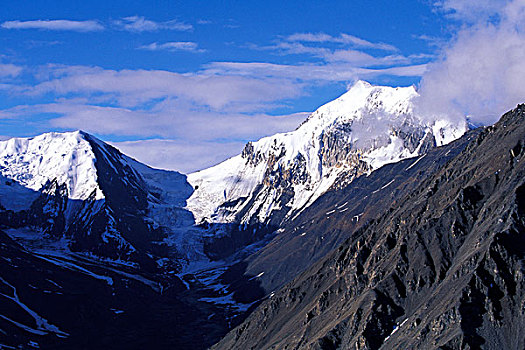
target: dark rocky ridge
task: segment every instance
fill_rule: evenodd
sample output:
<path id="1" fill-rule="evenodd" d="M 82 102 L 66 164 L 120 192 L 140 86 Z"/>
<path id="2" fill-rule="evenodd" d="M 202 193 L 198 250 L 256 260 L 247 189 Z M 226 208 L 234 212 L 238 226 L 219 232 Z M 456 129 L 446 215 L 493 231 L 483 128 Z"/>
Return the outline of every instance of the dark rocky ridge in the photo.
<path id="1" fill-rule="evenodd" d="M 525 290 L 523 261 L 525 250 L 525 105 L 505 114 L 495 126 L 486 128 L 457 156 L 417 186 L 402 200 L 395 203 L 379 218 L 371 221 L 351 235 L 346 242 L 260 305 L 245 322 L 232 331 L 213 348 L 220 349 L 382 349 L 434 348 L 449 349 L 523 349 L 525 345 Z M 341 228 L 349 217 L 342 217 L 337 221 Z"/>

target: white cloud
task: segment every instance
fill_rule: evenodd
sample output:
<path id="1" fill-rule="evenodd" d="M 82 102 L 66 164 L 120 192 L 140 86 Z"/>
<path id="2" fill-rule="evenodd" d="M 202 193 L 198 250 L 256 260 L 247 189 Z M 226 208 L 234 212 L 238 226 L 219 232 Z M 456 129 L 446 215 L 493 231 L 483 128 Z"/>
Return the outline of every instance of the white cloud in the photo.
<path id="1" fill-rule="evenodd" d="M 426 113 L 440 113 L 451 116 L 468 114 L 475 123 L 492 124 L 506 111 L 525 101 L 525 30 L 525 0 L 508 1 L 503 7 L 497 7 L 497 12 L 489 13 L 488 17 L 498 17 L 499 21 L 485 21 L 486 17 L 480 19 L 481 22 L 470 26 L 462 26 L 453 42 L 444 47 L 442 58 L 429 66 L 428 72 L 423 76 L 420 88 L 420 108 Z M 476 6 L 472 1 L 446 1 L 450 5 L 458 9 L 458 14 L 462 14 L 468 6 Z M 495 7 L 487 7 L 486 11 Z"/>
<path id="2" fill-rule="evenodd" d="M 69 100 L 64 99 L 58 102 L 34 105 L 21 105 L 8 109 L 0 111 L 0 118 L 17 118 L 30 117 L 36 114 L 44 114 L 50 116 L 48 123 L 53 127 L 63 129 L 82 129 L 88 132 L 104 135 L 120 135 L 169 138 L 178 137 L 188 140 L 208 140 L 224 139 L 251 140 L 276 133 L 292 130 L 307 117 L 307 113 L 297 113 L 288 115 L 276 116 L 264 114 L 256 114 L 252 115 L 240 113 L 214 111 L 196 106 L 187 102 L 175 100 L 161 102 L 152 109 L 131 109 L 119 107 L 112 107 L 89 104 L 83 99 Z"/>
<path id="3" fill-rule="evenodd" d="M 40 95 L 46 93 L 54 93 L 60 95 L 75 93 L 81 95 L 97 94 L 98 98 L 106 97 L 108 101 L 116 101 L 120 106 L 133 107 L 154 100 L 168 98 L 179 98 L 187 100 L 216 109 L 237 108 L 244 106 L 245 111 L 253 110 L 254 106 L 259 108 L 261 103 L 268 103 L 298 96 L 302 93 L 300 84 L 281 78 L 263 78 L 248 76 L 210 74 L 206 72 L 182 74 L 168 71 L 154 70 L 107 70 L 96 67 L 85 67 L 81 66 L 71 67 L 49 66 L 47 71 L 39 73 L 43 77 L 51 77 L 36 86 L 28 86 L 20 90 L 26 93 L 34 95 Z"/>
<path id="4" fill-rule="evenodd" d="M 427 35 L 423 34 L 424 35 L 413 35 L 412 37 L 423 41 L 426 42 L 429 47 L 439 48 L 446 44 L 446 39 L 442 37 L 432 36 Z"/>
<path id="5" fill-rule="evenodd" d="M 278 77 L 303 81 L 331 83 L 332 82 L 348 82 L 360 79 L 369 79 L 380 76 L 389 75 L 393 76 L 416 77 L 420 76 L 426 71 L 426 64 L 420 64 L 405 66 L 382 68 L 375 69 L 367 68 L 363 68 L 350 63 L 340 62 L 330 63 L 289 65 L 265 63 L 219 62 L 215 62 L 208 65 L 206 71 L 210 73 L 246 76 L 255 76 L 273 78 Z"/>
<path id="6" fill-rule="evenodd" d="M 392 45 L 383 43 L 377 43 L 371 42 L 361 38 L 351 35 L 343 33 L 336 37 L 323 33 L 296 33 L 286 37 L 286 41 L 293 42 L 323 43 L 337 43 L 350 45 L 354 47 L 360 48 L 371 49 L 375 49 L 387 51 L 399 51 L 396 47 Z"/>
<path id="7" fill-rule="evenodd" d="M 344 62 L 355 65 L 357 67 L 385 66 L 402 65 L 409 65 L 421 61 L 427 61 L 434 56 L 420 54 L 416 55 L 404 56 L 399 54 L 383 55 L 372 55 L 363 51 L 354 49 L 348 49 L 332 48 L 316 46 L 308 46 L 298 42 L 279 42 L 275 45 L 259 47 L 251 45 L 252 48 L 260 50 L 273 50 L 285 55 L 296 54 L 308 54 L 320 58 L 324 63 L 340 62 Z"/>
<path id="8" fill-rule="evenodd" d="M 445 12 L 448 16 L 457 20 L 478 23 L 486 20 L 492 17 L 499 15 L 502 10 L 510 1 L 508 0 L 438 0 L 435 4 L 440 10 Z"/>
<path id="9" fill-rule="evenodd" d="M 100 31 L 104 29 L 104 26 L 93 20 L 82 21 L 64 20 L 40 20 L 22 21 L 16 20 L 14 21 L 9 21 L 3 22 L 0 26 L 5 29 L 34 29 L 58 31 L 72 31 L 85 32 Z"/>
<path id="10" fill-rule="evenodd" d="M 138 47 L 138 49 L 153 51 L 158 51 L 162 50 L 169 51 L 183 51 L 194 52 L 201 53 L 206 51 L 199 48 L 197 43 L 193 42 L 173 42 L 159 43 L 155 42 L 150 44 L 149 44 Z"/>
<path id="11" fill-rule="evenodd" d="M 0 63 L 0 78 L 11 77 L 15 77 L 19 75 L 22 72 L 23 68 L 19 66 L 12 64 L 4 64 Z"/>
<path id="12" fill-rule="evenodd" d="M 35 48 L 39 48 L 49 46 L 54 46 L 62 44 L 64 42 L 53 40 L 55 41 L 39 40 L 28 40 L 24 42 L 27 46 L 27 47 L 32 49 Z"/>
<path id="13" fill-rule="evenodd" d="M 193 26 L 189 24 L 176 20 L 172 20 L 163 22 L 159 22 L 148 20 L 141 16 L 128 16 L 130 17 L 125 17 L 120 20 L 114 21 L 114 24 L 121 29 L 132 32 L 142 32 L 164 30 L 189 31 L 193 30 Z"/>
<path id="14" fill-rule="evenodd" d="M 307 63 L 283 64 L 277 64 L 265 62 L 212 62 L 206 66 L 207 71 L 216 74 L 230 74 L 272 77 L 284 77 L 301 81 L 313 81 L 317 83 L 350 82 L 360 79 L 369 79 L 377 77 L 389 76 L 419 77 L 424 71 L 427 63 L 436 56 L 425 54 L 415 54 L 407 56 L 397 53 L 398 49 L 394 46 L 382 43 L 375 43 L 347 34 L 343 33 L 336 37 L 323 33 L 297 33 L 278 40 L 273 44 L 266 46 L 248 45 L 251 49 L 273 51 L 282 55 L 309 55 L 319 60 Z M 377 50 L 383 51 L 378 54 Z"/>

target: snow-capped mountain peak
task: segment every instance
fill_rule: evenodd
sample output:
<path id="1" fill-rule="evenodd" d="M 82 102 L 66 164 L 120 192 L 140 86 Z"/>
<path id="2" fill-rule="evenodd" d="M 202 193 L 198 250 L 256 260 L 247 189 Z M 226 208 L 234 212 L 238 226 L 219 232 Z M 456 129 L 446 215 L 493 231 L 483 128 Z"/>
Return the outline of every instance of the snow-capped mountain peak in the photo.
<path id="1" fill-rule="evenodd" d="M 48 133 L 30 138 L 13 138 L 0 142 L 0 225 L 17 231 L 25 230 L 34 234 L 66 238 L 68 248 L 116 259 L 143 261 L 154 259 L 156 255 L 148 251 L 158 251 L 161 245 L 174 245 L 177 250 L 182 251 L 181 245 L 194 238 L 181 234 L 181 227 L 188 228 L 193 224 L 191 214 L 182 209 L 192 189 L 186 181 L 186 177 L 178 172 L 153 169 L 126 156 L 113 147 L 82 131 L 60 133 Z"/>
<path id="2" fill-rule="evenodd" d="M 442 145 L 459 137 L 468 129 L 465 120 L 453 122 L 439 118 L 421 117 L 414 112 L 414 101 L 418 94 L 414 87 L 397 87 L 375 86 L 363 81 L 357 81 L 346 93 L 316 110 L 296 130 L 263 138 L 256 142 L 248 143 L 241 154 L 211 168 L 189 175 L 188 180 L 196 188 L 186 207 L 195 214 L 197 221 L 263 223 L 290 217 L 308 205 L 334 185 L 346 183 L 381 166 L 423 153 L 431 147 Z"/>
<path id="3" fill-rule="evenodd" d="M 14 138 L 4 141 L 0 141 L 0 174 L 31 190 L 38 191 L 49 181 L 55 180 L 59 183 L 67 186 L 68 195 L 69 199 L 84 200 L 94 193 L 95 199 L 102 199 L 104 196 L 97 182 L 97 172 L 95 166 L 95 156 L 90 145 L 82 131 L 61 133 L 47 133 L 31 138 Z"/>
<path id="4" fill-rule="evenodd" d="M 308 120 L 318 118 L 322 126 L 343 119 L 348 120 L 362 118 L 368 116 L 362 112 L 372 113 L 382 111 L 392 116 L 397 116 L 410 113 L 412 110 L 411 100 L 418 95 L 413 86 L 399 88 L 394 88 L 386 86 L 374 86 L 364 81 L 358 81 L 345 93 L 336 99 L 318 108 L 311 116 Z"/>

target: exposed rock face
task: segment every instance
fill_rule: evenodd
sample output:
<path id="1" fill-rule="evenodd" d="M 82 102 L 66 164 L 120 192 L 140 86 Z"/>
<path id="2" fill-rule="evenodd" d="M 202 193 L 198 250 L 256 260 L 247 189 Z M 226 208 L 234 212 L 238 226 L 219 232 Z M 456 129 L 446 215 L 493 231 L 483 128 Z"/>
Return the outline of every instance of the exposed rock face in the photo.
<path id="1" fill-rule="evenodd" d="M 260 305 L 245 322 L 230 332 L 214 349 L 398 349 L 419 348 L 466 349 L 489 348 L 522 349 L 525 345 L 525 282 L 523 278 L 525 243 L 525 109 L 523 105 L 505 115 L 495 126 L 486 128 L 459 154 L 413 189 L 404 199 L 395 203 L 382 215 L 355 232 L 341 246 Z M 344 220 L 352 219 L 341 217 L 340 225 L 344 228 Z"/>

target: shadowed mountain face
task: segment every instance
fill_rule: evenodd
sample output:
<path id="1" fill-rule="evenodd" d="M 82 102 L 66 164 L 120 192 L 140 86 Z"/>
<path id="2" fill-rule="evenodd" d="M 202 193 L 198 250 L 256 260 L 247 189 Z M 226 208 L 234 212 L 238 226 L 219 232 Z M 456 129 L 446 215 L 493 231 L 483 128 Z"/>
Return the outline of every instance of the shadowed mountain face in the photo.
<path id="1" fill-rule="evenodd" d="M 152 172 L 157 178 L 166 173 L 178 193 L 178 201 L 173 201 L 169 204 L 180 209 L 171 216 L 183 215 L 184 200 L 191 195 L 192 190 L 183 174 L 151 169 L 127 157 L 114 148 L 83 132 L 59 134 L 46 134 L 30 139 L 13 139 L 3 142 L 0 147 L 0 227 L 17 231 L 31 231 L 48 240 L 66 240 L 65 248 L 78 252 L 84 252 L 105 258 L 138 264 L 141 268 L 151 271 L 157 268 L 156 260 L 167 257 L 169 253 L 165 239 L 169 236 L 166 228 L 152 222 L 148 215 L 163 194 L 148 177 Z"/>
<path id="2" fill-rule="evenodd" d="M 525 345 L 525 289 L 523 260 L 525 247 L 525 105 L 505 114 L 496 125 L 484 129 L 470 141 L 462 151 L 415 186 L 402 198 L 393 203 L 387 198 L 389 209 L 354 232 L 345 224 L 353 218 L 344 214 L 334 218 L 328 229 L 348 230 L 349 236 L 344 243 L 264 302 L 239 326 L 213 348 L 222 349 L 397 349 L 419 348 L 466 349 L 488 348 L 523 349 Z M 319 211 L 326 214 L 326 205 Z M 314 221 L 309 230 L 316 230 Z M 317 202 L 310 209 L 316 211 Z"/>

